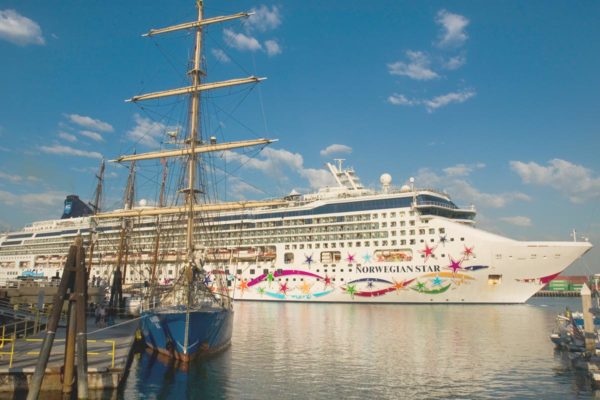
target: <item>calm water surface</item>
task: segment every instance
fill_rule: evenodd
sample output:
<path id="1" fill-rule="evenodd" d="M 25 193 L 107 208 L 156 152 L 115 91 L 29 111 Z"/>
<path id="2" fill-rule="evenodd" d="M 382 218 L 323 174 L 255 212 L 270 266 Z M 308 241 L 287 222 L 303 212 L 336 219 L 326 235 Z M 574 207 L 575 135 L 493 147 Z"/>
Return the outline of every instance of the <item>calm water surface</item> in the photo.
<path id="1" fill-rule="evenodd" d="M 560 399 L 600 397 L 594 393 L 584 375 L 569 371 L 548 338 L 554 324 L 554 317 L 568 305 L 573 309 L 581 309 L 579 298 L 534 298 L 526 305 L 401 305 L 264 303 L 238 302 L 235 309 L 234 335 L 229 349 L 215 357 L 191 364 L 187 371 L 171 367 L 164 361 L 146 353 L 136 356 L 126 386 L 117 397 L 129 399 L 181 399 L 191 398 L 214 399 L 400 399 L 465 398 L 469 399 L 504 398 Z"/>

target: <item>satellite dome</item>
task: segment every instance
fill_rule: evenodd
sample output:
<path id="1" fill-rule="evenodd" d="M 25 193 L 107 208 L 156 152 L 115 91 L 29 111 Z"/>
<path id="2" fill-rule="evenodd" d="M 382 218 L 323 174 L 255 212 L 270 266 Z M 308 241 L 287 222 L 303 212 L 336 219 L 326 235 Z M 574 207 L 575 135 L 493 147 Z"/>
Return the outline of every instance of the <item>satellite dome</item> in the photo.
<path id="1" fill-rule="evenodd" d="M 140 199 L 139 202 L 139 206 L 144 207 L 147 205 L 147 200 L 145 199 Z"/>
<path id="2" fill-rule="evenodd" d="M 385 173 L 380 176 L 380 183 L 383 185 L 388 186 L 390 185 L 392 181 L 392 176 L 390 175 L 391 174 Z"/>
<path id="3" fill-rule="evenodd" d="M 405 192 L 410 192 L 411 190 L 410 186 L 405 184 L 406 185 L 403 185 L 400 189 L 400 191 L 404 193 Z"/>

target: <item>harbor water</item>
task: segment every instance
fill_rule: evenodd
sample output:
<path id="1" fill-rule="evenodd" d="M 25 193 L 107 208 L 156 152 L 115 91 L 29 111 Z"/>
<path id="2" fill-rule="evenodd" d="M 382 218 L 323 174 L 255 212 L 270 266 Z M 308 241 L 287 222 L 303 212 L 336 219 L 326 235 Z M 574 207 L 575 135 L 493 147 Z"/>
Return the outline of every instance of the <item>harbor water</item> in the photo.
<path id="1" fill-rule="evenodd" d="M 120 393 L 107 396 L 129 399 L 321 399 L 326 398 L 371 399 L 498 399 L 546 399 L 595 398 L 585 374 L 571 371 L 548 339 L 556 315 L 566 307 L 581 309 L 579 298 L 533 298 L 525 305 L 399 305 L 271 303 L 237 302 L 235 308 L 234 334 L 231 347 L 211 359 L 194 361 L 187 369 L 171 367 L 168 361 L 143 353 L 135 357 L 126 385 Z"/>

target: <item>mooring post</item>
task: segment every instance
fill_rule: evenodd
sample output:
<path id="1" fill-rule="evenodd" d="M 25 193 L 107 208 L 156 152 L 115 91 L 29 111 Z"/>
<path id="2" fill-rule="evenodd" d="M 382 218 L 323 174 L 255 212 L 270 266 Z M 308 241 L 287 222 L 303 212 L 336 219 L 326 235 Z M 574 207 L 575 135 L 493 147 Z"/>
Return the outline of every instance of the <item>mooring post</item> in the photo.
<path id="1" fill-rule="evenodd" d="M 75 287 L 76 298 L 77 332 L 77 393 L 78 399 L 88 399 L 87 339 L 86 315 L 87 295 L 86 287 L 87 285 L 87 272 L 85 266 L 85 253 L 83 247 L 79 247 L 76 261 L 77 267 Z"/>
<path id="2" fill-rule="evenodd" d="M 584 320 L 584 325 L 585 345 L 586 353 L 590 355 L 595 355 L 596 343 L 596 339 L 594 331 L 594 325 L 593 316 L 591 312 L 592 304 L 591 295 L 591 291 L 588 286 L 584 283 L 580 292 L 582 301 L 582 309 Z"/>
<path id="3" fill-rule="evenodd" d="M 77 325 L 75 308 L 74 293 L 71 293 L 68 305 L 68 312 L 67 319 L 68 319 L 65 343 L 64 369 L 63 376 L 63 393 L 68 394 L 72 392 L 74 379 L 75 346 L 76 330 Z"/>
<path id="4" fill-rule="evenodd" d="M 63 304 L 71 278 L 71 269 L 76 260 L 77 246 L 70 246 L 68 257 L 63 270 L 63 273 L 57 293 L 54 298 L 52 310 L 46 326 L 46 334 L 43 341 L 40 353 L 31 382 L 26 400 L 37 400 L 43 379 L 58 325 Z"/>

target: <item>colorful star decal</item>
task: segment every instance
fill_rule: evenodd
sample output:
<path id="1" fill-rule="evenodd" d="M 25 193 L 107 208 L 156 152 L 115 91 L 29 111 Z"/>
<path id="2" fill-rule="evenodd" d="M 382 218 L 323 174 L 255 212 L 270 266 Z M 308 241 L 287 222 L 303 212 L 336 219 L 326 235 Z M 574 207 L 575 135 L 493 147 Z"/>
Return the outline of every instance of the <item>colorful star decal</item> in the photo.
<path id="1" fill-rule="evenodd" d="M 210 275 L 206 275 L 204 278 L 204 285 L 207 286 L 211 286 L 209 285 L 213 282 L 210 278 Z"/>
<path id="2" fill-rule="evenodd" d="M 305 281 L 298 287 L 304 295 L 305 294 L 310 294 L 310 291 L 312 287 L 312 285 Z"/>
<path id="3" fill-rule="evenodd" d="M 287 282 L 283 282 L 285 283 L 280 283 L 279 288 L 279 292 L 284 294 L 285 295 L 286 295 L 288 290 L 290 290 L 288 286 L 287 287 Z"/>
<path id="4" fill-rule="evenodd" d="M 465 258 L 465 259 L 469 259 L 469 257 L 474 255 L 473 250 L 474 250 L 474 246 L 470 247 L 470 248 L 465 245 L 464 248 L 463 254 Z"/>
<path id="5" fill-rule="evenodd" d="M 455 260 L 451 257 L 449 257 L 451 261 L 451 264 L 446 268 L 452 269 L 453 273 L 456 273 L 456 271 L 462 269 L 461 265 L 461 260 Z"/>
<path id="6" fill-rule="evenodd" d="M 405 281 L 399 281 L 399 282 L 394 280 L 393 286 L 396 291 L 399 292 L 401 290 L 405 289 Z"/>
<path id="7" fill-rule="evenodd" d="M 313 256 L 312 254 L 308 256 L 305 255 L 305 263 L 310 267 L 313 262 L 314 262 L 313 260 Z"/>
<path id="8" fill-rule="evenodd" d="M 351 298 L 354 299 L 354 294 L 357 292 L 356 285 L 351 284 L 347 284 L 349 285 L 346 287 L 346 291 L 349 295 L 350 293 Z"/>
<path id="9" fill-rule="evenodd" d="M 242 293 L 246 290 L 248 289 L 248 281 L 246 279 L 242 279 L 244 280 L 241 280 L 238 286 L 238 289 L 240 289 Z"/>
<path id="10" fill-rule="evenodd" d="M 425 283 L 423 282 L 417 282 L 416 285 L 416 290 L 420 292 L 424 291 L 425 289 Z"/>
<path id="11" fill-rule="evenodd" d="M 433 286 L 441 286 L 442 282 L 443 282 L 441 278 L 438 276 L 437 276 L 431 281 Z"/>
<path id="12" fill-rule="evenodd" d="M 270 288 L 271 284 L 274 280 L 274 276 L 272 272 L 269 272 L 266 278 L 266 279 Z"/>
<path id="13" fill-rule="evenodd" d="M 374 287 L 373 281 L 372 280 L 368 280 L 367 283 L 367 287 L 371 289 L 372 288 Z"/>
<path id="14" fill-rule="evenodd" d="M 370 262 L 372 257 L 371 255 L 367 253 L 368 254 L 363 255 L 362 257 L 365 263 L 366 263 Z"/>
<path id="15" fill-rule="evenodd" d="M 440 243 L 445 246 L 445 244 L 447 241 L 447 237 L 444 235 L 439 237 L 439 243 Z"/>
<path id="16" fill-rule="evenodd" d="M 260 287 L 256 289 L 258 290 L 257 291 L 261 296 L 265 294 L 265 289 L 261 287 Z"/>
<path id="17" fill-rule="evenodd" d="M 430 256 L 434 257 L 433 250 L 434 252 L 435 248 L 430 248 L 426 243 L 425 245 L 425 249 L 423 250 L 419 250 L 419 252 L 423 254 L 425 256 L 425 260 L 427 260 Z"/>
<path id="18" fill-rule="evenodd" d="M 328 286 L 333 286 L 332 283 L 331 276 L 330 278 L 327 274 L 324 279 L 324 284 L 325 288 Z"/>
<path id="19" fill-rule="evenodd" d="M 349 263 L 354 263 L 355 261 L 355 255 L 353 254 L 348 253 L 346 260 Z"/>

